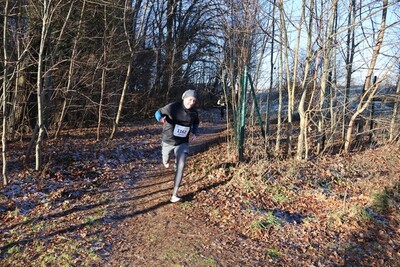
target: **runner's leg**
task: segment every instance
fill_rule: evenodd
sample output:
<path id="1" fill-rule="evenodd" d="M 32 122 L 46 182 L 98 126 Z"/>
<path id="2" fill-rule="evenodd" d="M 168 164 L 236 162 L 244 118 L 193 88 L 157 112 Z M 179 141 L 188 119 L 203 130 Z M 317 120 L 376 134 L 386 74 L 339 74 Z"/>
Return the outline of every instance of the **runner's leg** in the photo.
<path id="1" fill-rule="evenodd" d="M 177 163 L 177 169 L 175 173 L 174 185 L 173 194 L 175 196 L 177 196 L 179 187 L 182 180 L 183 174 L 184 169 L 189 152 L 189 147 L 188 143 L 185 143 L 180 145 L 175 148 L 175 155 Z"/>
<path id="2" fill-rule="evenodd" d="M 169 163 L 171 156 L 172 153 L 175 147 L 175 146 L 168 144 L 164 142 L 162 142 L 162 161 L 163 165 L 167 168 L 169 167 Z"/>

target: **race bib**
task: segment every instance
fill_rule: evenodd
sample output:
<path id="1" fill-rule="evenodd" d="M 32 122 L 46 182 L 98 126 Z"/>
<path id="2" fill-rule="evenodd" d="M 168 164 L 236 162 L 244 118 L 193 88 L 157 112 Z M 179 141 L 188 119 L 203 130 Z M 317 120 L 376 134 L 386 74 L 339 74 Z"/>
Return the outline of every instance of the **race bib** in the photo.
<path id="1" fill-rule="evenodd" d="M 174 130 L 173 135 L 177 137 L 186 137 L 188 134 L 190 130 L 190 127 L 188 127 L 176 124 L 174 128 Z"/>

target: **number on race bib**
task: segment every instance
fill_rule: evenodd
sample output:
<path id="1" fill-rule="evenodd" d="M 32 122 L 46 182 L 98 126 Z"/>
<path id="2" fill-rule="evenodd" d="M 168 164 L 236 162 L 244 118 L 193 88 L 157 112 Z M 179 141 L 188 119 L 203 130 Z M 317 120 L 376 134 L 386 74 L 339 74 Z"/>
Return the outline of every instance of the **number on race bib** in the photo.
<path id="1" fill-rule="evenodd" d="M 180 125 L 176 124 L 174 128 L 174 130 L 173 135 L 177 137 L 186 137 L 188 134 L 190 130 L 190 127 Z"/>

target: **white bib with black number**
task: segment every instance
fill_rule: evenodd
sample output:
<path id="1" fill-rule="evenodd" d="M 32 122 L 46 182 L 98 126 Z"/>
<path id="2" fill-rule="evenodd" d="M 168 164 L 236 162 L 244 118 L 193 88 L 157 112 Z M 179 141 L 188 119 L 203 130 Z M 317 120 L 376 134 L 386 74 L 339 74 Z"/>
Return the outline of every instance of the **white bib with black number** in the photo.
<path id="1" fill-rule="evenodd" d="M 190 130 L 190 127 L 180 125 L 176 124 L 174 128 L 174 130 L 173 135 L 177 137 L 186 137 L 188 134 Z"/>

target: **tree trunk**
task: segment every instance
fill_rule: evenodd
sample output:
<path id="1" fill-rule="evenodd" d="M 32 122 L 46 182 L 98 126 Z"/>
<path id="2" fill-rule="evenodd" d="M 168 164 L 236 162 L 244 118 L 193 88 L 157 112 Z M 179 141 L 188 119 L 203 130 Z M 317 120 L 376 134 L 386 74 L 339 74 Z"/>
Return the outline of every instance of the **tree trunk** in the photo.
<path id="1" fill-rule="evenodd" d="M 113 126 L 112 131 L 109 138 L 110 140 L 114 138 L 116 133 L 117 133 L 118 129 L 119 122 L 121 117 L 124 100 L 129 84 L 129 78 L 131 74 L 132 64 L 132 54 L 130 58 L 131 59 L 128 64 L 128 69 L 127 67 L 126 75 L 123 87 L 121 94 L 117 112 L 114 120 L 113 121 Z"/>
<path id="2" fill-rule="evenodd" d="M 353 65 L 355 49 L 356 45 L 355 44 L 355 27 L 356 11 L 355 0 L 350 0 L 349 2 L 347 27 L 348 27 L 347 35 L 346 48 L 346 85 L 344 94 L 343 107 L 343 117 L 342 138 L 344 143 L 345 137 L 345 133 L 347 129 L 348 121 L 348 106 L 350 89 L 353 70 Z"/>
<path id="3" fill-rule="evenodd" d="M 328 34 L 328 38 L 324 46 L 324 51 L 322 72 L 321 81 L 320 101 L 319 104 L 320 114 L 318 122 L 318 135 L 319 141 L 318 139 L 317 149 L 316 153 L 319 154 L 325 148 L 326 132 L 325 126 L 326 114 L 325 116 L 327 106 L 326 101 L 327 88 L 329 85 L 329 76 L 331 65 L 331 58 L 333 47 L 333 43 L 334 23 L 336 14 L 337 4 L 338 0 L 334 0 L 332 6 L 331 15 L 328 26 L 329 28 Z"/>
<path id="4" fill-rule="evenodd" d="M 21 74 L 21 69 L 22 69 L 20 64 L 16 64 L 14 68 L 15 78 L 14 86 L 14 90 L 12 98 L 12 103 L 11 107 L 10 116 L 8 120 L 11 127 L 12 131 L 10 135 L 11 140 L 14 141 L 17 128 L 21 120 L 23 115 L 21 106 L 18 99 L 19 95 L 20 79 L 23 79 L 23 76 Z M 21 59 L 21 49 L 20 34 L 20 30 L 16 30 L 14 34 L 15 34 L 15 42 L 13 42 L 13 46 L 14 46 L 17 59 Z M 21 5 L 20 1 L 12 8 L 16 9 L 17 17 L 15 28 L 17 29 L 21 29 L 21 17 L 25 15 L 23 15 L 21 9 Z M 4 48 L 6 47 L 4 44 Z"/>
<path id="5" fill-rule="evenodd" d="M 101 130 L 102 120 L 103 106 L 103 102 L 104 94 L 106 83 L 106 68 L 107 67 L 103 66 L 101 80 L 100 97 L 98 111 L 98 119 L 96 135 L 96 140 L 98 141 L 100 140 Z"/>
<path id="6" fill-rule="evenodd" d="M 100 91 L 100 97 L 98 111 L 98 122 L 96 136 L 97 141 L 101 140 L 100 139 L 102 121 L 103 105 L 103 101 L 106 84 L 106 81 L 107 55 L 107 7 L 105 4 L 104 9 L 104 23 L 103 44 L 103 57 L 102 61 L 103 61 L 102 71 Z"/>
<path id="7" fill-rule="evenodd" d="M 396 93 L 394 101 L 394 105 L 393 108 L 391 121 L 390 125 L 389 136 L 389 141 L 394 141 L 398 135 L 398 131 L 397 133 L 395 133 L 396 128 L 398 130 L 398 127 L 396 127 L 396 120 L 398 112 L 399 105 L 400 99 L 400 77 L 397 82 Z"/>
<path id="8" fill-rule="evenodd" d="M 330 128 L 328 141 L 327 146 L 332 146 L 335 142 L 335 134 L 337 126 L 338 121 L 337 120 L 337 113 L 336 109 L 337 103 L 337 52 L 337 47 L 335 44 L 333 47 L 333 59 L 332 66 L 330 72 L 329 78 L 330 100 Z M 339 9 L 335 8 L 335 15 L 333 31 L 333 40 L 334 44 L 338 43 L 337 37 L 338 25 L 338 10 Z"/>
<path id="9" fill-rule="evenodd" d="M 306 98 L 308 94 L 308 74 L 310 67 L 310 62 L 312 58 L 312 34 L 314 11 L 314 0 L 311 0 L 310 5 L 310 12 L 308 25 L 307 38 L 307 53 L 304 72 L 304 76 L 301 84 L 302 94 L 299 105 L 298 110 L 300 118 L 300 129 L 298 139 L 296 158 L 297 160 L 301 160 L 303 157 L 304 147 L 307 142 L 306 138 L 307 124 L 308 124 L 307 117 L 308 117 L 306 112 L 305 107 Z M 307 4 L 303 1 L 303 8 Z M 307 159 L 307 157 L 304 158 Z"/>
<path id="10" fill-rule="evenodd" d="M 270 65 L 270 82 L 269 89 L 267 94 L 266 107 L 266 108 L 265 131 L 267 139 L 269 138 L 270 120 L 270 112 L 271 114 L 270 107 L 270 98 L 274 83 L 274 53 L 275 37 L 274 39 L 275 33 L 275 25 L 276 21 L 275 17 L 276 7 L 276 0 L 273 0 L 272 21 L 272 30 L 271 34 L 274 38 L 271 38 L 271 44 Z M 265 142 L 266 145 L 268 145 L 268 142 Z"/>
<path id="11" fill-rule="evenodd" d="M 293 118 L 295 102 L 295 94 L 297 82 L 297 76 L 299 60 L 299 53 L 301 37 L 302 27 L 304 15 L 305 14 L 306 2 L 307 1 L 303 0 L 302 5 L 299 24 L 297 31 L 297 35 L 296 46 L 295 52 L 293 56 L 294 58 L 294 64 L 292 81 L 291 87 L 288 92 L 288 140 L 287 138 L 288 144 L 288 154 L 290 157 L 292 153 L 293 133 Z"/>
<path id="12" fill-rule="evenodd" d="M 174 68 L 173 70 L 174 62 L 174 57 L 175 53 L 173 36 L 174 36 L 173 28 L 173 24 L 175 19 L 176 4 L 175 0 L 168 0 L 167 12 L 166 27 L 166 39 L 165 43 L 166 49 L 166 53 L 165 70 L 163 80 L 162 90 L 165 90 L 165 95 L 168 102 L 170 92 L 172 89 L 174 78 Z"/>
<path id="13" fill-rule="evenodd" d="M 276 140 L 275 147 L 274 152 L 275 150 L 275 156 L 279 155 L 280 148 L 281 132 L 282 124 L 281 126 L 282 108 L 283 102 L 282 104 L 283 83 L 283 69 L 284 65 L 283 60 L 283 44 L 284 43 L 280 42 L 279 57 L 279 85 L 278 106 L 277 115 L 276 136 Z M 280 32 L 280 39 L 281 41 L 283 37 L 283 33 L 281 30 Z"/>
<path id="14" fill-rule="evenodd" d="M 226 132 L 227 150 L 227 156 L 229 156 L 230 148 L 230 144 L 231 142 L 229 133 L 230 131 L 231 123 L 229 123 L 230 119 L 229 113 L 230 107 L 230 101 L 228 101 L 228 92 L 226 82 L 227 79 L 225 71 L 222 71 L 222 86 L 225 104 L 225 110 L 226 128 Z"/>
<path id="15" fill-rule="evenodd" d="M 291 152 L 292 140 L 292 116 L 293 114 L 292 105 L 293 99 L 292 101 L 291 84 L 290 74 L 289 61 L 289 51 L 288 34 L 285 21 L 285 13 L 283 5 L 283 0 L 278 0 L 278 4 L 280 12 L 280 21 L 281 31 L 283 31 L 281 40 L 283 45 L 283 53 L 285 60 L 284 67 L 285 65 L 286 80 L 286 84 L 288 95 L 288 99 L 287 118 L 288 118 L 286 134 L 287 138 L 286 143 L 286 156 L 290 156 Z"/>
<path id="16" fill-rule="evenodd" d="M 3 67 L 2 100 L 2 111 L 3 115 L 2 126 L 2 169 L 3 184 L 4 186 L 8 184 L 7 173 L 7 138 L 8 132 L 7 128 L 8 115 L 7 108 L 8 84 L 8 75 L 7 71 L 8 65 L 7 37 L 7 29 L 8 7 L 9 1 L 7 0 L 5 2 L 4 10 L 3 31 Z"/>
<path id="17" fill-rule="evenodd" d="M 369 120 L 369 143 L 372 143 L 374 138 L 373 129 L 374 129 L 374 125 L 375 107 L 375 99 L 373 99 L 371 103 L 371 109 L 369 115 L 368 122 Z M 373 85 L 371 86 L 376 86 L 377 76 L 374 76 L 373 81 Z"/>
<path id="18" fill-rule="evenodd" d="M 386 27 L 386 21 L 388 4 L 388 0 L 382 0 L 383 5 L 381 25 L 372 54 L 364 86 L 366 92 L 362 96 L 355 112 L 350 119 L 346 134 L 344 152 L 347 153 L 349 152 L 352 139 L 352 133 L 355 121 L 362 112 L 367 108 L 375 94 L 379 84 L 380 83 L 372 84 L 371 78 L 375 69 L 376 64 L 377 60 L 382 44 Z M 364 101 L 365 97 L 368 99 Z"/>
<path id="19" fill-rule="evenodd" d="M 50 9 L 50 4 L 48 0 L 44 0 L 43 4 L 43 8 L 42 27 L 41 32 L 40 45 L 38 55 L 38 60 L 37 83 L 37 117 L 38 133 L 36 141 L 35 152 L 35 170 L 40 170 L 42 163 L 42 143 L 45 131 L 44 120 L 43 113 L 44 115 L 44 97 L 43 74 L 45 50 L 45 46 L 47 39 L 50 23 L 50 15 L 49 17 Z"/>

